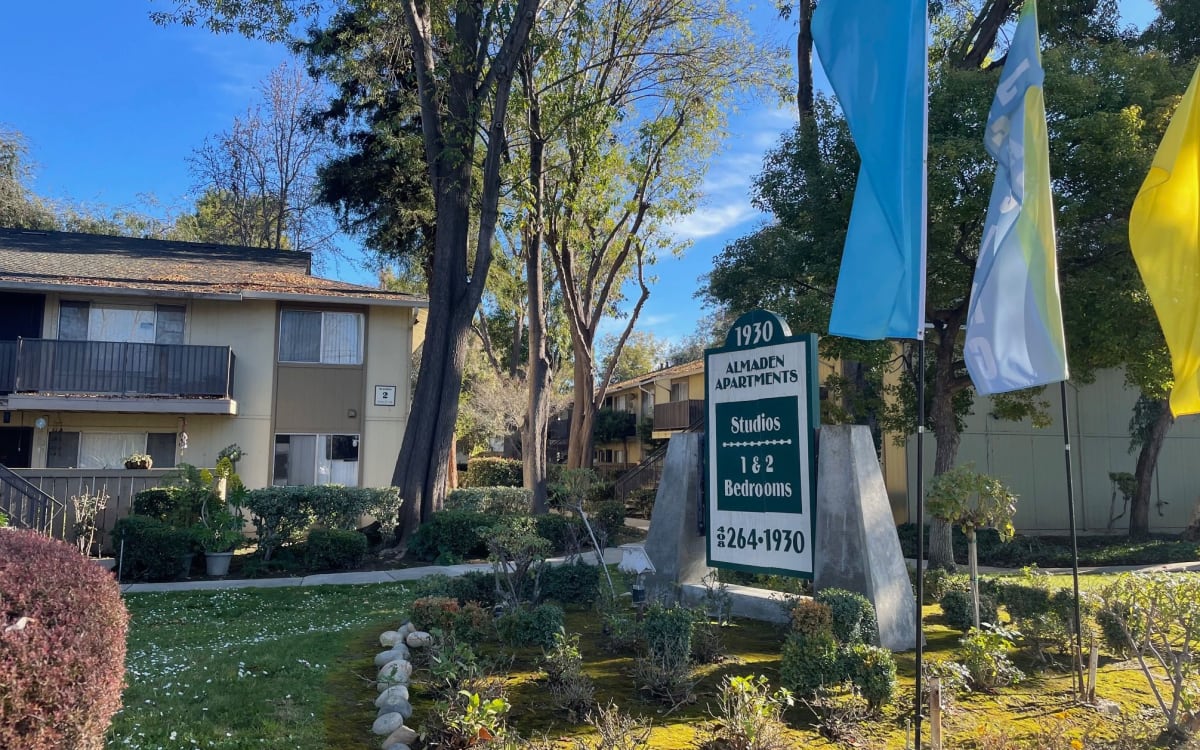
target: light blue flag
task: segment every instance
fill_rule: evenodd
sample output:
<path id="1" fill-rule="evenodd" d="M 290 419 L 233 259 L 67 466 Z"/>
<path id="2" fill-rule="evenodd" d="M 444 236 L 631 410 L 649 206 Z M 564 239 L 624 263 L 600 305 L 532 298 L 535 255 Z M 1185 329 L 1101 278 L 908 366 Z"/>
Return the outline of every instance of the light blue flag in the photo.
<path id="1" fill-rule="evenodd" d="M 1066 380 L 1068 372 L 1057 272 L 1054 219 L 1048 158 L 1048 138 L 1042 87 L 1044 72 L 1041 65 L 1035 0 L 1025 0 L 987 123 L 985 145 L 998 164 L 975 275 L 966 329 L 964 359 L 979 394 L 1006 392 Z"/>
<path id="2" fill-rule="evenodd" d="M 923 331 L 925 301 L 925 254 L 923 244 L 925 185 L 925 120 L 927 45 L 924 0 L 820 0 L 813 17 L 813 38 L 823 67 L 838 98 L 862 159 L 830 322 L 830 334 L 864 339 L 917 338 Z"/>

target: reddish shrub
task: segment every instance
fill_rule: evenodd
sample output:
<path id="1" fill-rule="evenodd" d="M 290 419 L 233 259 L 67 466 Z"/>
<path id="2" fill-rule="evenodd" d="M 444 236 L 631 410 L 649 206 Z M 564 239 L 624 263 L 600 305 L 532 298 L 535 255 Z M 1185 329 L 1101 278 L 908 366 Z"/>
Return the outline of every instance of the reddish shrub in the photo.
<path id="1" fill-rule="evenodd" d="M 411 606 L 411 619 L 418 628 L 428 631 L 438 629 L 448 632 L 453 631 L 460 608 L 456 598 L 430 596 L 416 599 Z"/>
<path id="2" fill-rule="evenodd" d="M 99 750 L 112 717 L 121 705 L 128 616 L 116 582 L 109 573 L 82 556 L 74 547 L 29 531 L 0 529 L 0 748 L 31 750 Z"/>

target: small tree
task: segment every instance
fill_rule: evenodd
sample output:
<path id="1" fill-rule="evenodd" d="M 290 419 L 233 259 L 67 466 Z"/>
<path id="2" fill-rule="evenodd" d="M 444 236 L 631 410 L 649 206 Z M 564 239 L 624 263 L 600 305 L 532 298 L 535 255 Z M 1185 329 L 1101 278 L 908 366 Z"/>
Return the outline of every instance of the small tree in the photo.
<path id="1" fill-rule="evenodd" d="M 947 523 L 961 526 L 967 535 L 974 627 L 980 628 L 978 573 L 976 533 L 978 529 L 992 528 L 998 531 L 1002 540 L 1011 539 L 1015 532 L 1012 520 L 1015 514 L 1017 497 L 998 479 L 975 471 L 972 463 L 952 468 L 934 479 L 926 496 L 926 507 L 933 517 Z"/>
<path id="2" fill-rule="evenodd" d="M 1134 655 L 1166 720 L 1168 733 L 1181 733 L 1181 720 L 1196 710 L 1198 693 L 1196 652 L 1200 649 L 1200 579 L 1192 575 L 1166 574 L 1125 574 L 1101 593 L 1105 612 L 1117 623 L 1129 649 Z M 1171 689 L 1169 695 L 1163 695 L 1159 670 Z"/>

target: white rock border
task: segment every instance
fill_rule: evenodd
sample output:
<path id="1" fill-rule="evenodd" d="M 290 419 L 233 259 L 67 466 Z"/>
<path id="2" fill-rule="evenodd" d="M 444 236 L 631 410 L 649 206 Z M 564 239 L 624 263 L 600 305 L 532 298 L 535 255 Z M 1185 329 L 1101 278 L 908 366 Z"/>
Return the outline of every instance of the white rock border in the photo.
<path id="1" fill-rule="evenodd" d="M 411 621 L 406 621 L 399 628 L 381 633 L 379 640 L 381 646 L 388 649 L 376 655 L 374 665 L 379 668 L 376 685 L 379 694 L 374 703 L 380 710 L 372 726 L 372 733 L 385 737 L 381 744 L 382 750 L 411 750 L 411 745 L 418 739 L 418 733 L 404 723 L 412 716 L 413 709 L 409 699 L 408 684 L 413 672 L 413 666 L 410 660 L 410 648 L 426 648 L 433 640 L 429 633 L 418 630 Z"/>

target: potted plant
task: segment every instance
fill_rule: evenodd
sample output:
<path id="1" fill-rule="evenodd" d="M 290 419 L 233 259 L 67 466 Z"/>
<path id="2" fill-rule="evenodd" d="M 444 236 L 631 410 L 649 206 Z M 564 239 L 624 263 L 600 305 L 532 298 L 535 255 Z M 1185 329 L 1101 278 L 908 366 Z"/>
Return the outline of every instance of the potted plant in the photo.
<path id="1" fill-rule="evenodd" d="M 152 468 L 152 459 L 150 455 L 139 453 L 135 453 L 124 459 L 124 467 L 128 470 L 147 470 Z"/>
<path id="2" fill-rule="evenodd" d="M 207 575 L 219 578 L 228 574 L 230 562 L 235 550 L 243 541 L 244 518 L 239 507 L 232 510 L 225 504 L 214 498 L 202 506 L 201 519 L 195 526 L 196 536 L 205 553 Z"/>

